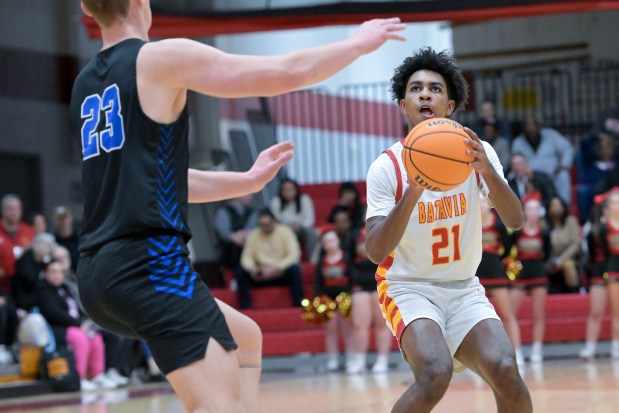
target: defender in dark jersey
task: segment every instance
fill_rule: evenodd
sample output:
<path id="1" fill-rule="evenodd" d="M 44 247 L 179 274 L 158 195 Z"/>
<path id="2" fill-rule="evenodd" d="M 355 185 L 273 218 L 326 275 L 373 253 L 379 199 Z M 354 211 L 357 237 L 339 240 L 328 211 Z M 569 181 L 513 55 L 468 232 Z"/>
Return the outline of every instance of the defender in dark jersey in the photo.
<path id="1" fill-rule="evenodd" d="M 157 362 L 189 412 L 215 412 L 258 411 L 258 390 L 261 356 L 261 332 L 252 320 L 213 298 L 191 269 L 186 245 L 190 235 L 186 219 L 187 203 L 221 200 L 259 191 L 292 156 L 293 145 L 288 142 L 278 144 L 262 152 L 249 172 L 207 172 L 188 169 L 186 99 L 188 90 L 219 97 L 268 96 L 298 89 L 319 82 L 336 73 L 361 55 L 373 51 L 389 39 L 404 40 L 396 33 L 405 27 L 396 19 L 377 19 L 363 24 L 355 35 L 347 40 L 274 57 L 242 56 L 231 55 L 193 41 L 178 38 L 148 43 L 148 32 L 152 19 L 148 0 L 82 0 L 82 9 L 95 19 L 101 30 L 103 49 L 81 72 L 75 82 L 70 107 L 72 123 L 82 145 L 83 163 L 84 210 L 81 252 L 83 256 L 78 269 L 80 295 L 90 316 L 103 327 L 122 334 L 146 339 Z"/>

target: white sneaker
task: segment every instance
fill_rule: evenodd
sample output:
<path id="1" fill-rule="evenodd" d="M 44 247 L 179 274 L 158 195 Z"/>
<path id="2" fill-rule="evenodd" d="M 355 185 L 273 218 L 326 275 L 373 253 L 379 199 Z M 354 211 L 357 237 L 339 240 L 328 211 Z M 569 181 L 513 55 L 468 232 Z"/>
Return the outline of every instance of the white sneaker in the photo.
<path id="1" fill-rule="evenodd" d="M 5 345 L 0 345 L 0 365 L 12 364 L 14 360 L 12 354 L 9 350 Z"/>
<path id="2" fill-rule="evenodd" d="M 351 357 L 348 358 L 346 364 L 346 373 L 354 375 L 355 374 L 359 374 L 364 372 L 366 367 L 366 358 L 364 353 L 352 353 Z"/>
<path id="3" fill-rule="evenodd" d="M 108 378 L 105 374 L 102 373 L 92 379 L 92 383 L 98 388 L 103 389 L 114 389 L 118 387 L 118 385 L 113 381 Z"/>
<path id="4" fill-rule="evenodd" d="M 330 358 L 326 364 L 326 370 L 330 372 L 333 372 L 338 370 L 339 366 L 338 359 L 336 358 Z"/>
<path id="5" fill-rule="evenodd" d="M 521 348 L 517 348 L 519 349 L 515 349 L 516 362 L 519 369 L 523 368 L 525 365 L 525 360 Z"/>
<path id="6" fill-rule="evenodd" d="M 126 377 L 121 375 L 115 368 L 111 368 L 107 370 L 106 376 L 110 381 L 114 382 L 118 386 L 126 386 L 129 382 L 129 378 Z"/>
<path id="7" fill-rule="evenodd" d="M 386 356 L 381 356 L 379 355 L 376 360 L 371 370 L 372 374 L 378 374 L 385 373 L 387 372 L 389 367 L 388 362 L 388 357 Z"/>
<path id="8" fill-rule="evenodd" d="M 89 391 L 93 391 L 97 389 L 97 385 L 91 381 L 90 381 L 86 379 L 81 379 L 80 384 L 80 390 L 88 392 Z"/>
<path id="9" fill-rule="evenodd" d="M 543 346 L 534 344 L 532 347 L 530 358 L 531 363 L 541 363 L 543 360 L 542 347 Z"/>
<path id="10" fill-rule="evenodd" d="M 579 357 L 585 361 L 594 359 L 595 357 L 595 345 L 594 345 L 587 343 L 579 353 Z"/>

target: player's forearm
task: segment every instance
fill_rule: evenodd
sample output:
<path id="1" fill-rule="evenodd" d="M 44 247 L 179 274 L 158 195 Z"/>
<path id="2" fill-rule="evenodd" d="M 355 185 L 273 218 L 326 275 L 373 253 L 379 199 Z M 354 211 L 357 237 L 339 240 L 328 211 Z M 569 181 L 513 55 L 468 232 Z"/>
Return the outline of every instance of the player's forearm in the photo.
<path id="1" fill-rule="evenodd" d="M 370 218 L 366 224 L 366 238 L 365 245 L 367 257 L 374 263 L 379 264 L 384 261 L 397 246 L 401 240 L 408 225 L 412 213 L 421 195 L 422 191 L 417 193 L 408 189 L 404 193 L 403 197 L 396 205 L 386 218 L 380 219 Z"/>
<path id="2" fill-rule="evenodd" d="M 260 191 L 262 188 L 261 184 L 254 178 L 250 172 L 209 171 L 201 171 L 193 169 L 189 169 L 188 174 L 188 202 L 193 203 L 197 203 L 212 202 L 236 197 Z"/>
<path id="3" fill-rule="evenodd" d="M 289 74 L 289 80 L 288 89 L 293 90 L 313 85 L 326 79 L 332 76 L 347 66 L 366 52 L 365 51 L 357 38 L 350 38 L 345 40 L 289 53 L 282 56 L 283 62 L 282 66 L 286 68 Z"/>
<path id="4" fill-rule="evenodd" d="M 501 177 L 494 171 L 487 177 L 483 177 L 489 190 L 489 197 L 495 209 L 506 226 L 512 229 L 520 229 L 524 223 L 524 215 L 521 202 Z"/>

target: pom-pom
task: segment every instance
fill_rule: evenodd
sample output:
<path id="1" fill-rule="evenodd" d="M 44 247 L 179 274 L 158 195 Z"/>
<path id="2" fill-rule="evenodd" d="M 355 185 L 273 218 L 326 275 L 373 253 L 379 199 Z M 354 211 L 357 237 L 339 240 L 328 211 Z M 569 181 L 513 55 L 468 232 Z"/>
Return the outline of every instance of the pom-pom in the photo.
<path id="1" fill-rule="evenodd" d="M 323 324 L 334 316 L 334 312 L 337 308 L 337 304 L 326 295 L 322 295 L 313 298 L 312 300 L 305 298 L 301 301 L 303 311 L 301 316 L 303 320 L 313 324 Z"/>

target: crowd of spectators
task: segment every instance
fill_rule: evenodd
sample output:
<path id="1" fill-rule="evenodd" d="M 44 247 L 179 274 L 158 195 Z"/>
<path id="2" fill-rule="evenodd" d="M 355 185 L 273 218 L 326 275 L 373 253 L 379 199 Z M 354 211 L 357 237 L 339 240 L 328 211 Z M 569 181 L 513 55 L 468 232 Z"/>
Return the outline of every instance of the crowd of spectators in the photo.
<path id="1" fill-rule="evenodd" d="M 55 207 L 52 219 L 53 227 L 49 229 L 45 215 L 38 213 L 32 215 L 28 223 L 24 219 L 21 199 L 15 194 L 5 194 L 0 201 L 0 365 L 12 364 L 19 360 L 21 346 L 33 344 L 19 342 L 20 323 L 34 313 L 41 314 L 53 335 L 55 345 L 70 347 L 74 356 L 76 369 L 80 378 L 81 390 L 111 389 L 129 384 L 128 375 L 134 372 L 135 380 L 162 380 L 161 374 L 153 364 L 148 352 L 143 349 L 144 343 L 129 340 L 104 330 L 89 320 L 82 308 L 78 292 L 75 272 L 79 258 L 79 237 L 70 207 L 62 206 Z"/>

